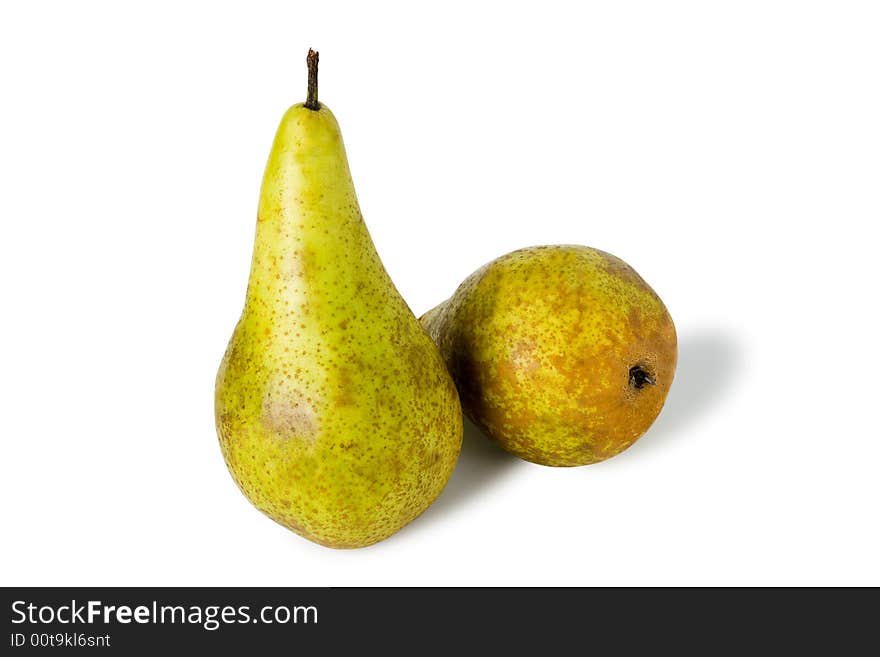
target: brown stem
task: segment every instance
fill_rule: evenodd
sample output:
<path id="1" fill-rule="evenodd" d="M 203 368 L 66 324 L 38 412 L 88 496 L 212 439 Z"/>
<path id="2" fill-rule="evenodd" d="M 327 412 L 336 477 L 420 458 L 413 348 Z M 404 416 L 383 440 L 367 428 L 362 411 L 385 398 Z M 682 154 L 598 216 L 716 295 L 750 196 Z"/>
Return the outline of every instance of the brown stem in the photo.
<path id="1" fill-rule="evenodd" d="M 308 85 L 307 98 L 304 107 L 314 111 L 320 110 L 320 105 L 318 101 L 318 71 L 319 53 L 310 48 L 307 56 L 308 78 Z"/>

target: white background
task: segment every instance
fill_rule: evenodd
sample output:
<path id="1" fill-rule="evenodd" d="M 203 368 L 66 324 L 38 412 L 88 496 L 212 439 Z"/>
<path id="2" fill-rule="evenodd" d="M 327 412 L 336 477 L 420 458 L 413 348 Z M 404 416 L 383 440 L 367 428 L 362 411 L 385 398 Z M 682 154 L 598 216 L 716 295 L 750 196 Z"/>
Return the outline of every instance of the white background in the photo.
<path id="1" fill-rule="evenodd" d="M 2 553 L 0 579 L 4 585 L 443 585 L 880 584 L 878 396 L 880 392 L 876 263 L 880 192 L 880 11 L 873 2 L 693 2 L 535 3 L 343 4 L 317 1 L 226 5 L 215 3 L 4 3 L 0 15 L 0 313 Z M 321 52 L 320 94 L 342 126 L 364 216 L 386 267 L 417 315 L 445 298 L 470 271 L 508 250 L 541 243 L 583 243 L 612 252 L 632 264 L 666 301 L 679 330 L 680 366 L 666 409 L 642 441 L 609 462 L 576 469 L 549 469 L 510 458 L 469 429 L 457 471 L 437 503 L 398 535 L 365 550 L 336 551 L 311 544 L 270 521 L 250 506 L 226 472 L 213 427 L 214 374 L 244 301 L 261 175 L 280 115 L 305 96 L 305 52 L 310 45 Z"/>

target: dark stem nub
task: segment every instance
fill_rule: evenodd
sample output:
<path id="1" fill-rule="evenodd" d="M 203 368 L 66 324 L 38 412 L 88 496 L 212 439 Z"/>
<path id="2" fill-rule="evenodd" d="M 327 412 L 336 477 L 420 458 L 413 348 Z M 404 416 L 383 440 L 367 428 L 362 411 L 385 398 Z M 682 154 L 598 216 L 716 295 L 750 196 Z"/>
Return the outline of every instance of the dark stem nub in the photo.
<path id="1" fill-rule="evenodd" d="M 630 384 L 637 389 L 641 389 L 646 385 L 655 385 L 656 383 L 655 379 L 640 365 L 636 365 L 629 369 L 629 380 Z"/>
<path id="2" fill-rule="evenodd" d="M 308 82 L 307 99 L 303 106 L 309 109 L 316 111 L 320 110 L 320 105 L 318 101 L 318 71 L 319 53 L 310 48 L 307 56 L 308 78 Z"/>

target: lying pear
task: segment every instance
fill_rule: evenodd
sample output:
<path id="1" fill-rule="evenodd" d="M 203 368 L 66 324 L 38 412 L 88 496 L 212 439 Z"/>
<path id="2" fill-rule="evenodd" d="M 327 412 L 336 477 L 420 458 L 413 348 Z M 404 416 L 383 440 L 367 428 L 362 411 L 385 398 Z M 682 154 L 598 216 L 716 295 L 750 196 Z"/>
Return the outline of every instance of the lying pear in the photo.
<path id="1" fill-rule="evenodd" d="M 424 315 L 420 320 L 436 342 L 458 387 L 463 409 L 470 419 L 507 450 L 526 460 L 549 466 L 576 466 L 598 462 L 620 453 L 645 433 L 660 412 L 673 380 L 677 357 L 676 334 L 672 319 L 657 294 L 624 261 L 601 251 L 582 246 L 547 246 L 528 248 L 510 253 L 488 264 L 466 279 L 451 298 Z"/>
<path id="2" fill-rule="evenodd" d="M 457 393 L 437 349 L 401 297 L 381 263 L 360 213 L 338 124 L 330 110 L 317 100 L 317 53 L 309 52 L 309 99 L 288 109 L 276 134 L 262 184 L 251 270 L 244 309 L 215 378 L 215 413 L 220 445 L 229 471 L 247 499 L 273 520 L 317 543 L 338 548 L 364 547 L 390 536 L 423 512 L 442 491 L 455 465 L 462 441 L 462 418 Z"/>

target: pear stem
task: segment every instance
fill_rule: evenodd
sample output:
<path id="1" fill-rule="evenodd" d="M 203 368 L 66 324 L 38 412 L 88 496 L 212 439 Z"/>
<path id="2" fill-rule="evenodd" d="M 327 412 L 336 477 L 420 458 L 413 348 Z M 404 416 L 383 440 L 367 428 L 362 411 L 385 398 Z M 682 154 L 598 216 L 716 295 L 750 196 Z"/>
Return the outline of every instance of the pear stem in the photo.
<path id="1" fill-rule="evenodd" d="M 303 106 L 313 111 L 317 111 L 321 108 L 318 99 L 318 72 L 319 52 L 309 49 L 307 57 L 308 77 L 308 82 L 307 99 Z"/>

